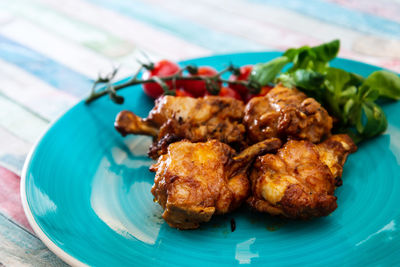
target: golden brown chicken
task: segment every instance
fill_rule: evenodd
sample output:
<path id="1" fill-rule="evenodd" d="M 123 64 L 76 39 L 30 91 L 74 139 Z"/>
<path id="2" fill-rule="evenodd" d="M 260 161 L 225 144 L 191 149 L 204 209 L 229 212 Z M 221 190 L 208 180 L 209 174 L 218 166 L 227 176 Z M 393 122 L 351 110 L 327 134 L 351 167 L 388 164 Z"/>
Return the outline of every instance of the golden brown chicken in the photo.
<path id="1" fill-rule="evenodd" d="M 239 155 L 229 146 L 216 140 L 212 140 L 205 142 L 193 143 L 187 140 L 180 141 L 169 145 L 168 153 L 160 156 L 157 163 L 152 166 L 150 170 L 156 172 L 155 181 L 151 191 L 157 202 L 164 208 L 163 217 L 170 226 L 181 229 L 194 229 L 199 227 L 200 223 L 209 221 L 213 214 L 223 214 L 231 211 L 238 207 L 248 196 L 250 191 L 250 186 L 247 174 L 247 168 L 255 157 L 265 152 L 278 149 L 282 142 L 275 137 L 256 144 L 242 151 Z"/>
<path id="2" fill-rule="evenodd" d="M 313 98 L 309 98 L 303 93 L 295 89 L 286 88 L 281 85 L 278 85 L 266 95 L 262 97 L 256 97 L 250 100 L 245 108 L 245 114 L 243 122 L 246 126 L 249 142 L 253 143 L 261 141 L 267 138 L 278 137 L 285 141 L 294 139 L 297 140 L 308 140 L 314 143 L 318 143 L 325 137 L 329 135 L 332 127 L 332 119 L 324 108 Z"/>
<path id="3" fill-rule="evenodd" d="M 243 102 L 235 99 L 216 96 L 207 96 L 203 98 L 165 96 L 156 100 L 155 106 L 149 114 L 148 118 L 144 119 L 140 118 L 129 111 L 123 111 L 118 114 L 115 123 L 115 127 L 122 135 L 131 134 L 139 134 L 150 135 L 154 137 L 154 142 L 149 151 L 149 156 L 156 160 L 160 155 L 165 153 L 169 144 L 183 139 L 187 139 L 194 142 L 205 141 L 211 139 L 215 139 L 232 146 L 240 148 L 244 145 L 245 133 L 245 127 L 242 123 L 244 112 L 244 106 Z"/>
<path id="4" fill-rule="evenodd" d="M 250 177 L 253 195 L 247 200 L 251 207 L 261 212 L 265 212 L 275 215 L 282 215 L 289 218 L 299 218 L 304 219 L 328 215 L 337 208 L 336 198 L 334 194 L 335 187 L 341 185 L 341 177 L 344 164 L 349 153 L 355 152 L 357 148 L 350 137 L 346 135 L 334 135 L 321 143 L 316 145 L 308 141 L 289 141 L 280 149 L 276 155 L 269 154 L 259 157 L 255 162 Z"/>

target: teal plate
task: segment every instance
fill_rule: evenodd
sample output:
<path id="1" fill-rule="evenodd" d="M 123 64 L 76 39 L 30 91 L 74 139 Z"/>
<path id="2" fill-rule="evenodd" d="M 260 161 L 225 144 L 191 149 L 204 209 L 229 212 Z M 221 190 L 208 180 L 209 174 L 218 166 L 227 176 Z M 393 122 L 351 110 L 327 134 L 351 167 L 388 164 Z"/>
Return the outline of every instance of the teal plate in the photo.
<path id="1" fill-rule="evenodd" d="M 115 105 L 106 96 L 86 106 L 82 101 L 56 121 L 38 143 L 27 159 L 22 177 L 21 193 L 26 214 L 34 230 L 47 246 L 66 262 L 75 265 L 114 266 L 212 266 L 250 264 L 262 266 L 313 265 L 349 266 L 380 265 L 392 266 L 400 263 L 400 103 L 388 103 L 383 106 L 390 124 L 386 133 L 360 146 L 358 152 L 350 156 L 344 168 L 343 186 L 337 189 L 338 209 L 329 216 L 309 221 L 288 221 L 263 214 L 252 213 L 245 208 L 228 215 L 216 217 L 197 230 L 183 231 L 170 228 L 161 218 L 162 209 L 153 201 L 150 191 L 154 175 L 147 170 L 153 162 L 145 154 L 151 142 L 149 138 L 140 136 L 123 138 L 113 129 L 115 115 L 123 109 L 129 109 L 141 116 L 146 116 L 153 104 L 142 92 L 140 86 L 120 91 L 126 100 L 124 105 Z M 181 64 L 210 65 L 222 70 L 230 61 L 236 65 L 252 64 L 269 60 L 281 54 L 277 52 L 224 55 L 190 60 Z M 379 68 L 350 60 L 336 59 L 332 65 L 366 76 Z M 236 221 L 236 230 L 231 232 L 230 221 L 233 217 Z"/>

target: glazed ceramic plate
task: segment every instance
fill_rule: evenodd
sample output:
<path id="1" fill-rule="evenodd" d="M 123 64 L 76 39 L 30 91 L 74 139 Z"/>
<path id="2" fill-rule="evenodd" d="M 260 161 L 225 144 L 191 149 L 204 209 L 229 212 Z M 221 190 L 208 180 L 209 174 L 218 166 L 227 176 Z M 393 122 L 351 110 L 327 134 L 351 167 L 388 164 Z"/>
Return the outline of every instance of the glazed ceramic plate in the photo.
<path id="1" fill-rule="evenodd" d="M 358 266 L 369 265 L 391 266 L 400 264 L 400 102 L 383 105 L 390 125 L 386 133 L 360 146 L 358 152 L 350 156 L 344 168 L 343 186 L 337 189 L 338 209 L 329 216 L 309 221 L 287 221 L 263 214 L 251 213 L 245 207 L 229 215 L 216 217 L 197 230 L 183 231 L 170 228 L 161 218 L 162 210 L 153 200 L 150 190 L 155 175 L 147 170 L 153 161 L 146 156 L 147 149 L 151 142 L 150 138 L 140 136 L 123 138 L 114 130 L 113 124 L 116 114 L 123 109 L 129 109 L 144 117 L 154 104 L 142 92 L 141 86 L 120 91 L 126 100 L 124 105 L 115 105 L 106 96 L 88 105 L 79 103 L 58 120 L 40 140 L 26 161 L 22 179 L 22 195 L 25 211 L 34 230 L 47 246 L 66 262 L 75 265 L 114 266 L 212 266 L 250 264 L 261 266 L 312 265 Z M 181 64 L 210 65 L 220 70 L 230 62 L 236 65 L 252 64 L 269 60 L 281 54 L 276 52 L 225 55 L 189 60 Z M 336 59 L 332 65 L 366 76 L 379 68 L 350 60 Z M 231 232 L 230 219 L 236 220 L 236 230 Z"/>

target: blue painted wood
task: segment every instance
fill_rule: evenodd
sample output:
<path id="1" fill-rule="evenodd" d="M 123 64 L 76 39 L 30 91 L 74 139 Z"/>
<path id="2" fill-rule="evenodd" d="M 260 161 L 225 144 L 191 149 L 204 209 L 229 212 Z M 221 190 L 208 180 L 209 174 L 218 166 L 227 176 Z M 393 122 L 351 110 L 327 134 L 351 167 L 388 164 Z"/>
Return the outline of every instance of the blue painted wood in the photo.
<path id="1" fill-rule="evenodd" d="M 58 89 L 79 97 L 86 96 L 88 93 L 93 82 L 87 77 L 31 49 L 13 41 L 4 36 L 0 35 L 0 58 L 19 67 L 20 68 L 36 76 L 47 83 Z"/>
<path id="2" fill-rule="evenodd" d="M 193 22 L 189 17 L 185 19 L 152 3 L 128 0 L 117 0 L 113 1 L 99 0 L 85 0 L 95 4 L 81 9 L 75 7 L 77 1 L 69 1 L 65 4 L 88 15 L 98 10 L 89 8 L 98 5 L 100 9 L 104 7 L 115 12 L 115 16 L 133 19 L 176 37 L 211 50 L 216 53 L 251 50 L 260 50 L 266 48 L 256 43 L 257 39 L 250 41 L 240 37 L 240 28 L 237 35 L 216 30 L 209 26 L 202 25 L 201 21 Z M 317 28 L 320 21 L 326 21 L 327 24 L 350 28 L 367 34 L 372 38 L 386 37 L 390 41 L 380 44 L 388 48 L 387 58 L 371 57 L 371 62 L 394 69 L 399 67 L 395 60 L 399 50 L 395 49 L 400 39 L 400 23 L 396 22 L 374 15 L 366 14 L 359 10 L 354 10 L 332 3 L 321 0 L 302 1 L 298 0 L 277 1 L 267 0 L 244 0 L 241 2 L 252 1 L 258 3 L 265 3 L 264 9 L 273 6 L 297 12 L 310 18 L 315 18 L 314 23 Z M 28 73 L 32 74 L 57 89 L 57 93 L 64 96 L 61 91 L 80 97 L 85 95 L 91 84 L 88 78 L 72 67 L 66 67 L 56 60 L 30 48 L 25 42 L 18 43 L 0 35 L 0 59 L 11 64 Z M 13 222 L 0 214 L 0 266 L 64 266 L 36 237 L 20 228 Z M 0 165 L 8 161 L 7 167 L 14 166 L 16 173 L 21 168 L 25 153 L 19 152 L 28 150 L 24 141 L 20 144 L 14 139 L 8 137 L 3 139 L 4 145 L 0 147 L 5 152 L 0 157 Z M 28 17 L 12 15 L 1 9 L 0 15 L 0 29 L 5 33 L 5 27 L 1 28 L 9 23 L 28 22 Z M 135 30 L 137 35 L 140 39 L 151 38 L 160 43 L 159 53 L 167 57 L 168 51 L 165 46 L 177 47 L 175 42 L 165 43 L 158 35 L 148 37 L 142 32 Z M 77 29 L 59 27 L 59 35 L 78 36 L 85 33 L 77 25 Z M 1 90 L 6 87 L 11 88 L 10 83 L 5 83 L 8 74 L 14 80 L 27 80 L 19 73 L 7 72 L 4 76 Z M 45 103 L 54 102 L 54 96 L 49 94 L 44 90 L 36 90 L 37 99 L 44 99 Z M 366 43 L 365 49 L 356 52 L 372 55 L 377 55 L 367 51 L 371 51 L 381 46 L 375 42 Z M 38 9 L 36 14 L 43 19 L 43 30 L 49 29 L 44 25 L 54 24 L 50 16 L 47 23 L 43 13 L 45 9 Z M 111 50 L 112 54 L 121 52 L 117 46 L 106 46 Z M 292 23 L 283 26 L 296 31 L 293 27 L 297 21 L 291 17 Z M 184 58 L 188 56 L 187 52 L 181 50 L 180 57 Z M 4 106 L 0 106 L 0 113 L 9 111 Z M 28 97 L 23 94 L 19 94 L 17 101 Z M 115 28 L 115 22 L 110 20 L 105 22 Z M 298 40 L 292 40 L 291 45 L 295 46 L 299 45 Z M 103 42 L 110 44 L 115 41 L 105 38 Z M 354 259 L 355 252 L 351 250 L 350 259 Z M 230 1 L 221 1 L 222 5 L 229 5 Z M 387 10 L 389 6 L 382 4 L 380 8 Z M 53 0 L 43 0 L 45 6 Z M 210 12 L 202 12 L 205 17 L 210 16 Z M 185 8 L 194 8 L 189 2 Z M 16 89 L 24 89 L 24 86 L 15 86 Z M 83 5 L 88 4 L 83 0 L 78 0 Z M 70 51 L 65 50 L 65 55 L 71 55 Z M 241 20 L 241 16 L 237 16 L 238 24 Z M 36 130 L 28 126 L 27 131 Z M 77 63 L 83 59 L 75 58 Z M 378 232 L 385 235 L 388 231 Z M 37 84 L 39 88 L 46 84 Z M 276 43 L 282 42 L 278 37 Z M 141 46 L 146 42 L 135 44 Z M 338 36 L 343 39 L 349 36 Z M 208 8 L 216 8 L 212 4 Z M 383 243 L 382 249 L 388 244 Z M 246 17 L 252 17 L 247 12 Z M 52 30 L 50 34 L 57 34 Z M 200 0 L 200 5 L 205 4 Z M 360 5 L 366 4 L 360 1 Z M 231 21 L 226 20 L 227 25 Z M 20 103 L 27 104 L 22 100 Z M 310 28 L 314 28 L 311 23 Z"/>
<path id="3" fill-rule="evenodd" d="M 17 225 L 0 213 L 0 266 L 36 266 L 34 267 L 49 266 L 51 267 L 56 266 L 68 266 L 58 258 L 50 251 L 45 246 L 38 238 Z"/>
<path id="4" fill-rule="evenodd" d="M 370 14 L 364 13 L 360 11 L 346 8 L 339 5 L 321 0 L 310 0 L 306 1 L 300 0 L 287 0 L 283 1 L 269 0 L 247 0 L 249 1 L 293 10 L 299 13 L 325 21 L 332 24 L 335 24 L 356 30 L 364 33 L 387 37 L 391 39 L 400 39 L 400 23 Z"/>
<path id="5" fill-rule="evenodd" d="M 211 28 L 208 28 L 196 23 L 170 13 L 170 12 L 156 6 L 139 1 L 123 0 L 116 0 L 112 1 L 104 0 L 88 0 L 88 1 L 120 13 L 137 20 L 140 20 L 154 27 L 163 29 L 169 33 L 193 43 L 219 53 L 236 51 L 252 51 L 265 49 L 265 47 L 261 45 L 223 32 L 219 32 Z M 163 45 L 170 45 L 168 44 L 160 44 Z"/>

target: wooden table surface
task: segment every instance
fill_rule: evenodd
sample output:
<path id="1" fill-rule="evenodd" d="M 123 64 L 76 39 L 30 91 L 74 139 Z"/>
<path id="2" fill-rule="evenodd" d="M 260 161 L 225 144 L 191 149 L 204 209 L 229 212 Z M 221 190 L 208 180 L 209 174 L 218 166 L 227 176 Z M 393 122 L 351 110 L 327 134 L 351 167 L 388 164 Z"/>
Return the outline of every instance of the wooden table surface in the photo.
<path id="1" fill-rule="evenodd" d="M 108 71 L 115 65 L 121 65 L 120 77 L 133 73 L 137 66 L 135 59 L 146 53 L 154 60 L 162 58 L 177 60 L 222 53 L 254 51 L 284 50 L 289 47 L 305 45 L 314 45 L 337 38 L 341 40 L 342 48 L 339 56 L 365 62 L 400 72 L 400 0 L 288 0 L 284 1 L 264 0 L 200 0 L 194 1 L 164 0 L 70 0 L 66 1 L 46 0 L 0 0 L 0 266 L 61 266 L 66 265 L 44 246 L 29 226 L 22 208 L 19 193 L 20 175 L 25 158 L 35 141 L 41 136 L 51 122 L 87 95 L 93 81 L 99 73 Z"/>

